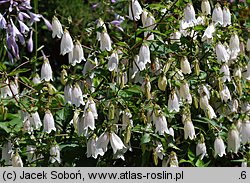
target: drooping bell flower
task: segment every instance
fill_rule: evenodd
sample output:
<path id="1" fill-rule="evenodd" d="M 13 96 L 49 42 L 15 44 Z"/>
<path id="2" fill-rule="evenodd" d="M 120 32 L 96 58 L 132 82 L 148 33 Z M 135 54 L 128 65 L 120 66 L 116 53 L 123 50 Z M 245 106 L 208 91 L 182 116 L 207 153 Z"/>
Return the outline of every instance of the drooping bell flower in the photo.
<path id="1" fill-rule="evenodd" d="M 123 143 L 119 136 L 118 136 L 113 132 L 111 132 L 110 136 L 110 140 L 111 146 L 113 150 L 113 154 L 115 154 L 119 151 L 124 151 L 126 148 Z"/>
<path id="2" fill-rule="evenodd" d="M 92 97 L 88 98 L 88 99 L 85 105 L 84 112 L 86 112 L 88 108 L 91 110 L 94 116 L 94 119 L 97 119 L 98 117 L 97 109 L 96 108 L 96 104 Z"/>
<path id="3" fill-rule="evenodd" d="M 12 166 L 15 167 L 23 167 L 23 162 L 18 152 L 16 152 L 12 154 Z"/>
<path id="4" fill-rule="evenodd" d="M 196 138 L 194 126 L 191 120 L 186 120 L 184 123 L 184 138 L 186 139 L 190 138 L 188 139 L 192 140 Z"/>
<path id="5" fill-rule="evenodd" d="M 61 38 L 63 34 L 63 31 L 62 26 L 60 22 L 56 16 L 55 15 L 52 19 L 52 38 L 58 37 L 56 38 Z"/>
<path id="6" fill-rule="evenodd" d="M 195 12 L 194 8 L 192 4 L 188 3 L 185 8 L 184 11 L 184 21 L 189 24 L 196 24 Z"/>
<path id="7" fill-rule="evenodd" d="M 227 142 L 228 142 L 227 146 L 228 144 L 227 150 L 228 152 L 232 151 L 232 152 L 237 154 L 240 147 L 240 136 L 238 131 L 234 125 L 233 126 L 228 132 L 228 137 Z"/>
<path id="8" fill-rule="evenodd" d="M 180 88 L 180 97 L 189 104 L 192 104 L 192 97 L 190 93 L 189 86 L 187 82 L 188 81 L 185 81 L 181 83 Z"/>
<path id="9" fill-rule="evenodd" d="M 29 116 L 29 120 L 32 128 L 36 130 L 40 129 L 41 125 L 42 127 L 42 121 L 41 123 L 40 117 L 37 111 L 32 113 L 31 112 L 31 116 Z"/>
<path id="10" fill-rule="evenodd" d="M 226 81 L 230 82 L 231 80 L 230 74 L 229 67 L 227 63 L 224 63 L 220 69 L 220 74 L 222 74 L 223 75 L 221 79 L 223 81 L 221 82 L 226 82 Z"/>
<path id="11" fill-rule="evenodd" d="M 239 38 L 237 34 L 233 34 L 230 39 L 229 47 L 230 49 L 231 54 L 230 52 L 231 59 L 234 59 L 232 60 L 236 59 L 240 51 L 240 43 Z"/>
<path id="12" fill-rule="evenodd" d="M 227 86 L 226 86 L 224 83 L 223 88 L 220 92 L 220 96 L 222 101 L 227 102 L 229 100 L 231 100 L 231 95 L 229 90 Z"/>
<path id="13" fill-rule="evenodd" d="M 170 112 L 176 111 L 174 112 L 179 112 L 180 108 L 180 106 L 178 98 L 175 91 L 173 90 L 169 96 L 168 101 L 168 108 Z"/>
<path id="14" fill-rule="evenodd" d="M 114 51 L 111 55 L 108 62 L 108 70 L 111 71 L 116 71 L 117 73 L 118 67 L 119 59 L 117 51 Z"/>
<path id="15" fill-rule="evenodd" d="M 220 4 L 217 3 L 215 6 L 215 7 L 212 14 L 212 21 L 213 21 L 215 25 L 220 24 L 222 27 L 223 23 L 223 12 L 221 8 Z"/>
<path id="16" fill-rule="evenodd" d="M 228 61 L 230 57 L 230 56 L 227 51 L 225 47 L 225 46 L 220 43 L 219 42 L 216 46 L 216 51 L 217 59 L 219 63 L 224 62 L 228 62 Z"/>
<path id="17" fill-rule="evenodd" d="M 77 83 L 75 83 L 72 89 L 72 104 L 76 106 L 77 107 L 81 106 L 79 105 L 83 105 L 85 104 L 83 100 L 83 96 L 82 91 L 80 87 Z"/>
<path id="18" fill-rule="evenodd" d="M 221 137 L 219 136 L 218 138 L 217 136 L 214 142 L 214 151 L 215 151 L 214 153 L 214 157 L 218 156 L 221 157 L 224 155 L 226 155 L 225 149 L 225 145 Z"/>
<path id="19" fill-rule="evenodd" d="M 157 113 L 159 113 L 160 114 L 156 114 L 154 111 L 153 116 L 153 122 L 155 126 L 155 133 L 157 133 L 157 131 L 159 135 L 165 135 L 165 133 L 169 134 L 169 130 L 168 129 L 166 117 L 163 115 L 161 111 Z"/>
<path id="20" fill-rule="evenodd" d="M 87 110 L 84 115 L 85 115 L 84 118 L 84 122 L 83 120 L 84 127 L 83 127 L 84 129 L 83 134 L 84 132 L 84 136 L 88 136 L 89 134 L 89 129 L 93 130 L 92 131 L 96 128 L 95 125 L 95 119 L 92 111 L 90 110 L 92 109 L 87 109 Z"/>
<path id="21" fill-rule="evenodd" d="M 107 31 L 103 31 L 100 35 L 100 50 L 103 51 L 111 51 L 112 48 L 111 41 L 109 34 L 108 35 Z"/>
<path id="22" fill-rule="evenodd" d="M 88 140 L 87 145 L 87 150 L 86 155 L 87 153 L 87 158 L 92 157 L 96 159 L 98 155 L 103 156 L 104 154 L 103 150 L 100 148 L 99 149 L 96 147 L 97 137 L 95 136 L 93 137 L 92 137 Z"/>
<path id="23" fill-rule="evenodd" d="M 107 32 L 107 30 L 106 26 L 104 22 L 100 17 L 96 22 L 97 22 L 97 25 L 96 26 L 98 30 L 97 33 L 97 40 L 100 41 L 101 37 L 101 32 L 104 32 L 102 31 Z M 102 30 L 99 30 L 100 29 Z"/>
<path id="24" fill-rule="evenodd" d="M 51 67 L 48 59 L 45 59 L 41 69 L 41 80 L 43 80 L 47 81 L 47 82 L 51 80 L 52 81 L 53 81 L 52 74 L 52 69 Z"/>
<path id="25" fill-rule="evenodd" d="M 151 63 L 150 56 L 150 50 L 148 44 L 146 42 L 142 43 L 142 44 L 139 51 L 139 61 L 143 62 L 144 64 Z"/>
<path id="26" fill-rule="evenodd" d="M 62 55 L 66 55 L 64 54 L 69 53 L 73 51 L 73 47 L 74 47 L 72 38 L 71 37 L 68 31 L 65 29 L 61 40 L 60 49 L 60 54 Z"/>
<path id="27" fill-rule="evenodd" d="M 140 15 L 142 14 L 142 9 L 138 1 L 139 0 L 131 0 L 129 3 L 129 19 L 137 21 L 140 19 Z"/>
<path id="28" fill-rule="evenodd" d="M 201 134 L 201 136 L 200 140 L 199 140 L 197 145 L 196 146 L 196 156 L 200 156 L 198 157 L 202 160 L 207 153 L 205 142 L 204 136 Z"/>
<path id="29" fill-rule="evenodd" d="M 180 66 L 181 64 L 181 69 L 183 74 L 190 74 L 192 72 L 191 69 L 190 64 L 187 58 L 188 57 L 184 57 L 181 59 L 181 63 Z"/>
<path id="30" fill-rule="evenodd" d="M 26 150 L 28 162 L 30 163 L 36 160 L 36 153 L 35 155 L 36 151 L 36 146 L 32 145 L 27 145 Z"/>
<path id="31" fill-rule="evenodd" d="M 240 132 L 242 144 L 244 145 L 248 143 L 250 143 L 250 121 L 248 120 L 244 120 L 241 125 L 241 130 Z"/>
<path id="32" fill-rule="evenodd" d="M 144 10 L 142 14 L 142 19 L 143 27 L 146 28 L 148 29 L 146 30 L 149 30 L 149 31 L 146 31 L 144 33 L 144 37 L 147 37 L 147 40 L 153 40 L 154 38 L 154 37 L 153 33 L 150 33 L 150 31 L 151 30 L 153 30 L 156 24 L 156 22 L 154 16 L 150 13 L 148 13 L 148 12 Z"/>
<path id="33" fill-rule="evenodd" d="M 30 38 L 29 36 L 27 47 L 29 52 L 32 52 L 33 50 L 33 40 L 32 35 L 33 37 L 33 32 L 31 29 L 30 34 Z"/>
<path id="34" fill-rule="evenodd" d="M 202 0 L 201 7 L 202 13 L 205 15 L 210 15 L 211 13 L 211 8 L 210 4 L 208 0 Z"/>
<path id="35" fill-rule="evenodd" d="M 38 84 L 41 83 L 41 79 L 39 75 L 39 74 L 36 73 L 32 80 L 32 81 L 34 84 Z"/>
<path id="36" fill-rule="evenodd" d="M 247 39 L 246 50 L 249 51 L 250 51 L 250 38 Z"/>
<path id="37" fill-rule="evenodd" d="M 215 28 L 213 23 L 211 23 L 206 29 L 202 37 L 202 41 L 205 42 L 203 41 L 211 42 L 212 39 L 213 41 L 213 33 L 215 32 Z"/>
<path id="38" fill-rule="evenodd" d="M 210 119 L 213 119 L 217 117 L 214 110 L 211 105 L 208 105 L 208 106 L 206 110 L 207 117 Z"/>
<path id="39" fill-rule="evenodd" d="M 73 52 L 70 52 L 68 56 L 69 60 L 69 63 L 74 66 L 77 64 L 75 63 L 79 63 L 83 60 L 86 61 L 85 57 L 84 59 L 84 54 L 83 49 L 81 43 L 77 40 L 72 51 Z"/>
<path id="40" fill-rule="evenodd" d="M 4 165 L 9 166 L 12 164 L 11 159 L 12 150 L 12 146 L 11 142 L 7 142 L 3 144 L 2 149 L 2 156 L 1 161 L 4 161 Z"/>
<path id="41" fill-rule="evenodd" d="M 44 131 L 48 133 L 51 133 L 52 129 L 54 131 L 56 131 L 56 129 L 54 119 L 52 114 L 50 110 L 46 110 L 45 115 L 43 121 Z"/>
<path id="42" fill-rule="evenodd" d="M 157 145 L 155 149 L 156 154 L 159 159 L 163 160 L 163 158 L 165 155 L 162 143 L 160 142 L 155 143 L 157 144 Z"/>
<path id="43" fill-rule="evenodd" d="M 6 24 L 7 26 L 7 23 L 3 15 L 0 13 L 0 29 L 5 29 L 7 28 Z"/>
<path id="44" fill-rule="evenodd" d="M 50 162 L 53 163 L 58 162 L 60 165 L 61 161 L 60 154 L 60 149 L 58 145 L 56 143 L 54 146 L 53 144 L 50 150 Z"/>
<path id="45" fill-rule="evenodd" d="M 20 32 L 23 34 L 27 32 L 29 32 L 29 28 L 26 24 L 19 20 L 18 20 L 20 28 Z"/>
<path id="46" fill-rule="evenodd" d="M 230 11 L 228 7 L 224 6 L 223 9 L 223 27 L 225 27 L 229 25 L 231 25 L 231 15 Z"/>

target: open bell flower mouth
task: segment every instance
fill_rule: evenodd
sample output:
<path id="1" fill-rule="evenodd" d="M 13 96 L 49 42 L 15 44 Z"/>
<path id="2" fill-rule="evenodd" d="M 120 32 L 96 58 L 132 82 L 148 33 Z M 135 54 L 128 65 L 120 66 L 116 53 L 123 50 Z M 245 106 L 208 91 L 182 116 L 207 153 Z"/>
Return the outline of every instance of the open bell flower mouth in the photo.
<path id="1" fill-rule="evenodd" d="M 46 59 L 46 61 L 45 59 L 41 69 L 41 80 L 43 80 L 47 81 L 47 82 L 51 80 L 52 81 L 53 81 L 52 70 L 52 68 L 51 67 L 48 59 Z"/>
<path id="2" fill-rule="evenodd" d="M 215 158 L 216 156 L 223 157 L 221 156 L 226 155 L 225 148 L 226 150 L 225 145 L 221 137 L 216 137 L 215 141 L 214 142 L 214 154 Z"/>
<path id="3" fill-rule="evenodd" d="M 63 29 L 61 24 L 57 17 L 54 16 L 52 20 L 52 38 L 58 37 L 56 38 L 61 38 L 63 34 Z"/>
<path id="4" fill-rule="evenodd" d="M 55 123 L 54 118 L 51 112 L 49 111 L 51 110 L 47 110 L 45 113 L 44 120 L 43 118 L 43 123 L 44 131 L 48 133 L 51 133 L 52 129 L 54 131 L 56 131 Z"/>

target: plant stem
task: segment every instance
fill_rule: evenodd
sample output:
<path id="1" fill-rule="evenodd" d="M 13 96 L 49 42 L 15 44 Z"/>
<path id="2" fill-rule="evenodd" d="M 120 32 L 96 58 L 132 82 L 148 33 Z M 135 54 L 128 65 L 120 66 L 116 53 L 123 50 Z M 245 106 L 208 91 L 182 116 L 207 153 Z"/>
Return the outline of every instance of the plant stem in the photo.
<path id="1" fill-rule="evenodd" d="M 34 30 L 35 34 L 35 62 L 37 60 L 37 56 L 38 42 L 38 33 L 37 22 L 35 22 L 35 32 Z M 38 12 L 38 0 L 34 0 L 34 10 L 37 15 Z M 34 65 L 34 72 L 35 70 L 35 63 Z"/>

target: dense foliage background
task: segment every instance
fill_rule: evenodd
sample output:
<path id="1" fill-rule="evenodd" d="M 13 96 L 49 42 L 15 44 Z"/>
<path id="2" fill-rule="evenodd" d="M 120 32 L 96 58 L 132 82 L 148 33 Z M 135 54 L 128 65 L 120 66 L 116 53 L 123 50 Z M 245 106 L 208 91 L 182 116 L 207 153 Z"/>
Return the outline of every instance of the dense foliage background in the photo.
<path id="1" fill-rule="evenodd" d="M 0 123 L 0 155 L 2 166 L 37 166 L 199 166 L 245 166 L 250 160 L 250 60 L 250 1 L 209 1 L 211 8 L 211 14 L 205 15 L 201 8 L 201 1 L 175 0 L 150 1 L 144 0 L 138 1 L 143 10 L 139 15 L 138 20 L 129 18 L 129 10 L 132 1 L 124 0 L 83 1 L 77 0 L 31 1 L 31 8 L 18 6 L 29 1 L 16 1 L 18 9 L 10 10 L 10 1 L 0 0 Z M 68 53 L 62 56 L 62 38 L 52 38 L 51 24 L 55 15 L 65 29 L 67 29 L 74 42 L 79 41 L 83 49 L 85 59 L 80 59 L 79 63 L 69 64 Z M 19 30 L 19 10 L 27 13 L 31 12 L 39 14 L 39 21 L 25 20 L 29 30 L 23 32 L 25 43 L 21 43 L 20 34 L 14 34 L 12 28 L 14 23 Z M 231 24 L 224 26 L 212 20 L 212 12 L 218 4 L 229 9 L 231 13 Z M 200 23 L 181 24 L 189 17 L 183 12 L 191 2 L 196 14 L 196 19 L 200 18 Z M 53 70 L 53 79 L 34 80 L 34 77 L 44 75 L 42 68 L 47 59 Z M 49 132 L 45 130 L 45 117 L 49 110 L 53 115 L 56 130 Z M 107 32 L 111 40 L 112 49 L 101 49 L 102 39 L 98 41 L 98 34 L 102 35 Z M 43 125 L 36 128 L 33 124 L 40 121 L 32 116 L 37 111 Z M 233 50 L 237 43 L 231 43 L 234 35 L 239 37 L 239 50 Z M 98 116 L 93 119 L 94 112 L 89 103 L 95 103 Z M 226 52 L 217 50 L 220 43 L 226 48 Z M 73 96 L 69 97 L 67 86 L 71 87 Z M 8 39 L 12 36 L 18 42 L 15 44 Z M 105 144 L 108 138 L 110 142 L 105 153 Z M 19 58 L 16 57 L 16 44 L 19 49 Z M 94 120 L 94 127 L 85 125 Z M 215 31 L 207 30 L 210 25 L 214 26 Z M 9 26 L 4 26 L 2 15 Z M 202 152 L 202 156 L 197 155 L 197 148 Z M 86 147 L 93 139 L 98 141 Z M 220 143 L 215 145 L 219 138 L 225 146 Z M 33 44 L 33 50 L 30 50 L 31 40 Z M 206 39 L 205 34 L 213 35 Z M 100 153 L 96 152 L 98 148 L 102 149 Z M 53 120 L 49 117 L 49 123 Z"/>

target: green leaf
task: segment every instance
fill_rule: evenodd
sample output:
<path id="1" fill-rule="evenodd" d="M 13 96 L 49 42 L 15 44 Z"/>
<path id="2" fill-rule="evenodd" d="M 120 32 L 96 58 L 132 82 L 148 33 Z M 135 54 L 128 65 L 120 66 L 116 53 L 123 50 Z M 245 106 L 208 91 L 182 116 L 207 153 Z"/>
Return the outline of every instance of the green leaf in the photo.
<path id="1" fill-rule="evenodd" d="M 199 158 L 198 158 L 195 164 L 195 166 L 200 167 L 204 167 L 204 162 Z"/>
<path id="2" fill-rule="evenodd" d="M 4 72 L 5 71 L 7 70 L 6 66 L 4 64 L 0 63 L 0 71 Z"/>
<path id="3" fill-rule="evenodd" d="M 141 144 L 144 144 L 150 142 L 151 139 L 150 134 L 146 133 L 142 136 L 141 140 Z"/>
<path id="4" fill-rule="evenodd" d="M 31 69 L 25 68 L 24 69 L 20 69 L 14 70 L 10 73 L 9 74 L 10 76 L 14 76 L 21 73 L 24 73 L 30 70 Z"/>
<path id="5" fill-rule="evenodd" d="M 0 122 L 0 128 L 1 128 L 7 132 L 8 133 L 12 131 L 18 132 L 22 129 L 23 125 L 23 121 L 22 120 L 18 114 L 14 115 L 16 116 L 15 118 L 9 121 L 5 122 Z"/>
<path id="6" fill-rule="evenodd" d="M 21 76 L 23 77 L 19 77 L 20 80 L 25 83 L 29 85 L 32 85 L 32 81 L 30 81 L 27 77 Z"/>

